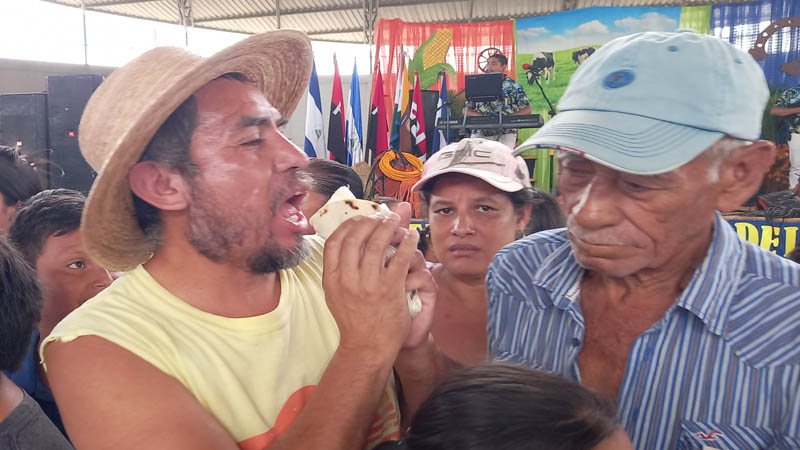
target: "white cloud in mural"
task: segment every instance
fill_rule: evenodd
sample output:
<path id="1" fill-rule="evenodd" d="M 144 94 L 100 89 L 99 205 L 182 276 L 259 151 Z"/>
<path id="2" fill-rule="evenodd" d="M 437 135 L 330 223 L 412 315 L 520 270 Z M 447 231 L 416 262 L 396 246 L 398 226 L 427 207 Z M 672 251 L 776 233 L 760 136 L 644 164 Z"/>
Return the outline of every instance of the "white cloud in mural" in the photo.
<path id="1" fill-rule="evenodd" d="M 569 30 L 565 33 L 573 33 L 577 35 L 601 33 L 601 34 L 610 32 L 607 26 L 598 20 L 594 20 L 589 22 L 582 24 L 573 30 Z"/>
<path id="2" fill-rule="evenodd" d="M 679 26 L 676 20 L 655 12 L 647 12 L 640 18 L 630 17 L 615 21 L 614 25 L 626 31 L 626 33 L 633 33 L 645 31 L 673 31 Z"/>
<path id="3" fill-rule="evenodd" d="M 517 39 L 519 40 L 528 41 L 542 38 L 542 36 L 549 33 L 548 29 L 544 27 L 532 27 L 534 28 L 520 29 L 517 30 Z"/>
<path id="4" fill-rule="evenodd" d="M 622 34 L 611 32 L 605 24 L 598 20 L 593 20 L 579 25 L 575 28 L 565 30 L 562 34 L 536 38 L 520 38 L 520 29 L 517 33 L 518 53 L 534 53 L 544 51 L 550 52 L 577 47 L 602 44 Z"/>
<path id="5" fill-rule="evenodd" d="M 517 31 L 517 44 L 519 53 L 534 53 L 544 51 L 550 52 L 573 48 L 603 44 L 613 39 L 624 35 L 642 31 L 672 31 L 678 27 L 677 20 L 656 12 L 649 12 L 637 17 L 629 17 L 614 21 L 614 31 L 609 30 L 609 26 L 598 20 L 593 20 L 581 24 L 574 28 L 568 29 L 559 35 L 524 34 L 529 30 L 536 30 L 544 28 L 534 28 Z"/>

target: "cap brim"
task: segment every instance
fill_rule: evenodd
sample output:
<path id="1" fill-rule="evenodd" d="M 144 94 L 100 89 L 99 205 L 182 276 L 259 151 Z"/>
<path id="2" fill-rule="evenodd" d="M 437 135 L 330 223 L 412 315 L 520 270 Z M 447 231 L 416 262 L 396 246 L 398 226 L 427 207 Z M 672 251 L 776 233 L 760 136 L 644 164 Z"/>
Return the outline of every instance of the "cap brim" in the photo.
<path id="1" fill-rule="evenodd" d="M 515 150 L 514 154 L 518 155 L 527 150 L 538 148 L 547 148 L 577 152 L 589 159 L 616 170 L 637 174 L 658 174 L 673 170 L 690 161 L 724 136 L 724 133 L 710 131 L 625 113 L 589 110 L 569 110 L 558 114 L 550 120 L 535 134 L 528 139 Z"/>
<path id="2" fill-rule="evenodd" d="M 457 167 L 453 167 L 434 172 L 426 176 L 424 176 L 413 186 L 412 191 L 417 192 L 423 189 L 424 185 L 436 177 L 449 173 L 459 173 L 473 176 L 504 192 L 516 192 L 522 190 L 525 186 L 518 182 L 508 177 L 488 171 Z"/>

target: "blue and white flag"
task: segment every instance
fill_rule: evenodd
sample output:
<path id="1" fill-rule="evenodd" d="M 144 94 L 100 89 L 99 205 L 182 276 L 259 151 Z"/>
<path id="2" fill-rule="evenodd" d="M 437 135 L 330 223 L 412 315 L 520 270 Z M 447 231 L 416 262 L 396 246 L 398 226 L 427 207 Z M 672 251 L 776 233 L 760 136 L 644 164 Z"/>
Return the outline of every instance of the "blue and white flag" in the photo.
<path id="1" fill-rule="evenodd" d="M 348 165 L 352 166 L 354 164 L 365 160 L 363 143 L 362 122 L 361 102 L 360 95 L 360 87 L 356 64 L 354 61 L 354 65 L 349 94 L 349 106 L 346 118 L 346 136 L 348 156 Z"/>
<path id="2" fill-rule="evenodd" d="M 446 103 L 448 100 L 448 95 L 446 79 L 446 76 L 443 71 L 441 74 L 442 80 L 440 94 L 437 104 L 437 112 L 435 117 L 434 126 L 437 124 L 440 118 L 449 118 L 449 107 Z M 430 150 L 430 155 L 434 154 L 442 147 L 448 144 L 448 136 L 446 136 L 445 131 L 440 129 L 435 128 L 435 132 L 433 134 L 432 144 Z"/>
<path id="3" fill-rule="evenodd" d="M 319 83 L 316 71 L 315 64 L 312 69 L 307 100 L 304 151 L 310 157 L 327 158 L 326 143 L 324 135 L 323 121 L 323 117 L 321 109 L 321 101 Z"/>

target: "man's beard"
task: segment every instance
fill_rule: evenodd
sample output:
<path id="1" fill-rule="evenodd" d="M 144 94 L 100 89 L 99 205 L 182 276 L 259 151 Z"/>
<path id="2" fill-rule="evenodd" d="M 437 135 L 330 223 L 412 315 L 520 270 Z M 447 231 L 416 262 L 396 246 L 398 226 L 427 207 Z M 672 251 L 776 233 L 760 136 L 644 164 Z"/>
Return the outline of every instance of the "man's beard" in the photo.
<path id="1" fill-rule="evenodd" d="M 189 209 L 189 242 L 198 252 L 215 262 L 222 263 L 233 261 L 233 247 L 243 243 L 248 226 L 247 217 L 237 212 L 233 215 L 224 214 L 211 199 L 210 192 L 206 192 L 198 183 L 190 182 L 191 186 L 192 203 Z M 271 235 L 263 246 L 247 257 L 245 263 L 250 272 L 256 274 L 272 273 L 297 266 L 309 255 L 309 248 L 302 235 L 297 233 L 298 244 L 292 248 L 281 248 Z M 273 218 L 278 208 L 278 199 L 283 198 L 282 192 L 277 192 L 271 200 L 270 211 Z"/>

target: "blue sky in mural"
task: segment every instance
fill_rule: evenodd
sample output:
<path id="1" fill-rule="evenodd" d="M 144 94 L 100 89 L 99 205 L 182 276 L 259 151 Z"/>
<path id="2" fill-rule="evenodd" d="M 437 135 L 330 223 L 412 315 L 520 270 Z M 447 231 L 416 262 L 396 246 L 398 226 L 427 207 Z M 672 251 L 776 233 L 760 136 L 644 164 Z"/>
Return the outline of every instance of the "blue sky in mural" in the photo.
<path id="1" fill-rule="evenodd" d="M 672 31 L 678 28 L 680 19 L 681 7 L 591 7 L 548 15 L 516 20 L 517 36 L 517 52 L 522 53 L 533 53 L 539 51 L 555 51 L 590 45 L 599 45 L 620 36 L 643 31 Z"/>

